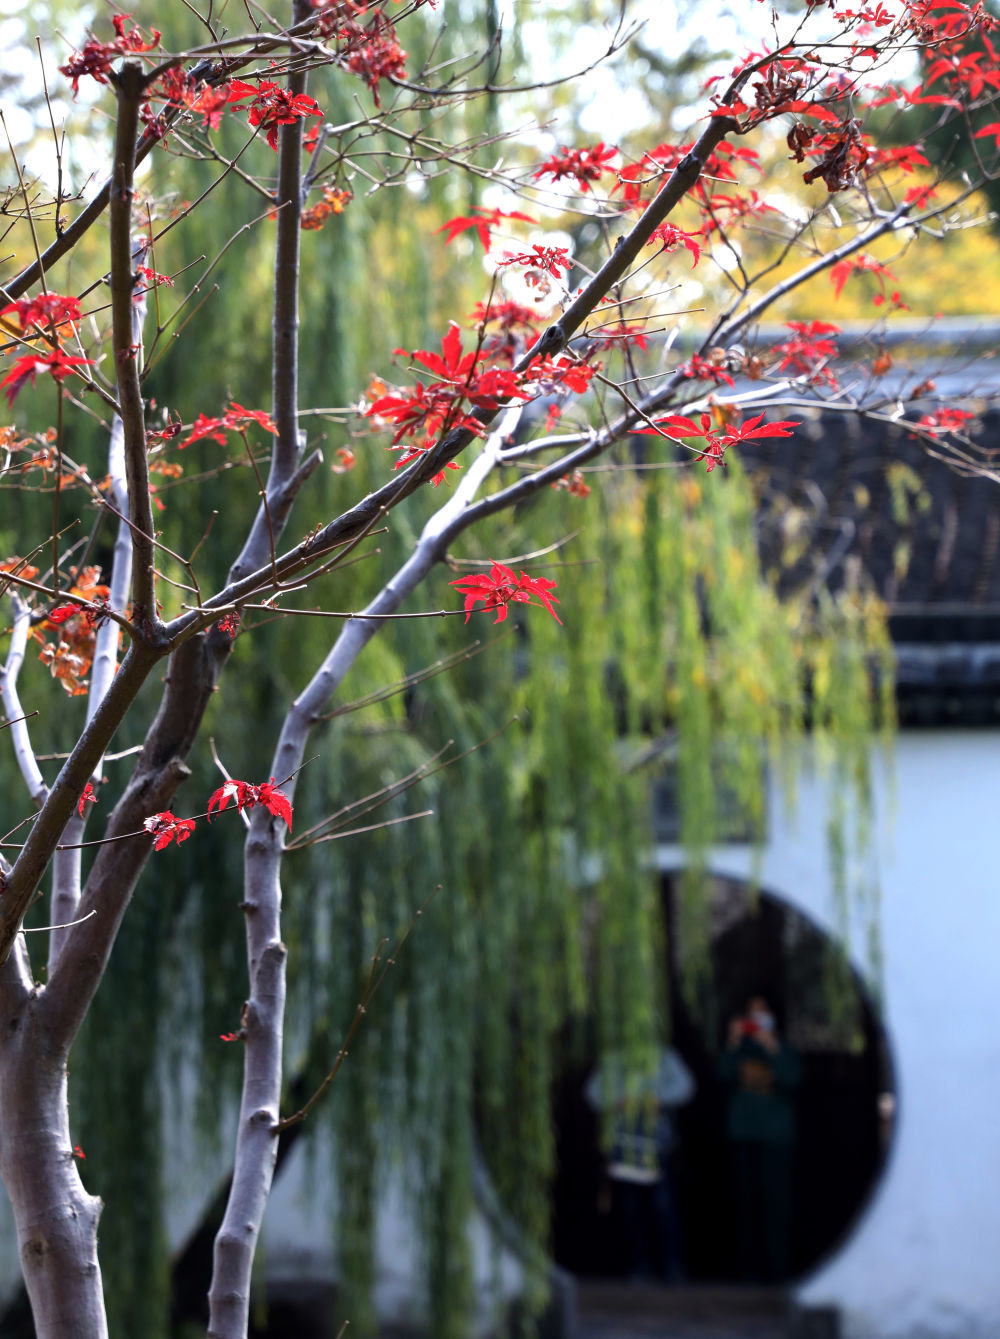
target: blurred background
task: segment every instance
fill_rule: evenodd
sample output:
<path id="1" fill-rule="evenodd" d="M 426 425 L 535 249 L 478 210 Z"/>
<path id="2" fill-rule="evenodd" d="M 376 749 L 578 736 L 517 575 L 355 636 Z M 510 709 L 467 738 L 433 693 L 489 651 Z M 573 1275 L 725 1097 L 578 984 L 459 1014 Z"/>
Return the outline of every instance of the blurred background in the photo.
<path id="1" fill-rule="evenodd" d="M 285 1136 L 260 1259 L 254 1333 L 271 1338 L 351 1333 L 485 1335 L 525 1330 L 582 1339 L 643 1334 L 765 1339 L 997 1339 L 1000 1311 L 995 954 L 1000 626 L 993 353 L 1000 322 L 996 232 L 989 222 L 907 250 L 891 239 L 874 250 L 899 281 L 907 311 L 876 310 L 877 278 L 857 275 L 836 298 L 827 276 L 781 300 L 733 358 L 734 394 L 747 389 L 747 359 L 788 337 L 787 321 L 837 321 L 845 373 L 891 397 L 929 381 L 969 413 L 974 452 L 961 470 L 889 421 L 796 408 L 796 437 L 750 444 L 725 470 L 649 469 L 649 437 L 626 442 L 603 467 L 462 539 L 461 558 L 502 559 L 566 541 L 541 572 L 558 580 L 565 629 L 541 619 L 400 621 L 372 642 L 321 732 L 295 822 L 331 837 L 388 819 L 406 820 L 289 855 L 285 930 L 291 956 L 288 1109 L 301 1105 L 333 1063 L 380 943 L 397 941 L 439 884 L 316 1117 Z M 435 347 L 453 318 L 467 327 L 490 282 L 470 233 L 446 247 L 437 229 L 476 206 L 531 210 L 545 239 L 594 268 L 616 230 L 617 198 L 600 196 L 596 220 L 563 185 L 531 183 L 531 169 L 560 145 L 615 144 L 627 163 L 655 145 L 694 139 L 706 80 L 768 34 L 768 5 L 535 3 L 441 0 L 405 22 L 410 70 L 456 58 L 503 33 L 496 80 L 527 84 L 591 64 L 620 20 L 645 24 L 621 53 L 580 80 L 451 105 L 433 122 L 440 140 L 480 139 L 478 176 L 430 155 L 368 176 L 348 153 L 328 180 L 344 205 L 304 239 L 302 422 L 327 461 L 295 512 L 294 538 L 386 479 L 393 461 L 356 412 L 404 374 L 393 349 Z M 189 844 L 150 864 L 72 1065 L 72 1111 L 87 1187 L 106 1201 L 100 1236 L 112 1334 L 179 1339 L 201 1332 L 214 1229 L 228 1174 L 241 1054 L 218 1039 L 236 1028 L 245 991 L 239 838 Z M 156 270 L 175 276 L 151 315 L 151 420 L 218 414 L 229 401 L 267 408 L 272 228 L 262 197 L 233 174 L 156 248 Z M 64 181 L 86 198 L 106 163 L 114 101 L 93 84 L 74 97 L 55 69 L 110 9 L 3 2 L 1 95 L 16 159 L 51 189 L 53 122 L 66 125 Z M 790 274 L 781 231 L 816 205 L 781 140 L 761 139 L 759 167 L 740 174 L 783 222 L 749 218 L 692 273 L 688 257 L 638 283 L 636 311 L 657 333 L 628 371 L 647 376 L 688 355 L 730 289 L 733 261 Z M 262 776 L 287 704 L 329 645 L 324 620 L 260 621 L 242 634 L 207 728 L 233 776 Z M 245 462 L 202 441 L 156 484 L 165 544 L 186 552 L 218 514 L 199 560 L 206 585 L 220 582 L 258 496 Z M 148 160 L 141 205 L 159 228 L 219 176 L 220 164 L 175 142 Z M 330 608 L 360 608 L 401 560 L 437 499 L 428 490 L 380 541 L 381 556 L 330 578 L 316 597 Z M 76 736 L 78 704 L 41 668 L 21 692 L 42 714 L 36 745 L 54 761 Z M 0 551 L 19 554 L 52 511 L 46 482 L 0 491 Z M 0 1334 L 30 1336 L 11 1223 L 0 1221 Z M 176 51 L 202 39 L 192 10 L 141 1 L 131 13 Z M 915 179 L 957 192 L 965 145 L 928 140 Z M 309 83 L 332 125 L 357 116 L 360 84 L 325 70 Z M 63 266 L 58 289 L 75 293 L 107 269 L 100 225 Z M 68 427 L 73 457 L 100 469 L 107 425 L 81 412 Z M 191 796 L 216 789 L 208 746 L 192 760 Z M 44 434 L 52 407 L 24 400 L 17 430 Z M 890 145 L 920 138 L 885 112 L 872 131 Z M 12 757 L 0 756 L 11 813 L 26 809 Z M 113 535 L 97 526 L 88 561 L 106 564 Z M 587 400 L 562 408 L 569 428 L 599 415 Z M 432 576 L 425 607 L 449 602 L 445 572 Z M 244 127 L 222 125 L 218 151 L 234 155 Z M 271 151 L 258 143 L 251 168 L 267 186 Z M 107 769 L 111 796 L 127 777 L 127 755 Z M 981 224 L 994 201 L 983 192 L 966 207 Z M 7 250 L 24 255 L 31 242 L 12 224 Z M 397 152 L 388 128 L 365 151 Z"/>

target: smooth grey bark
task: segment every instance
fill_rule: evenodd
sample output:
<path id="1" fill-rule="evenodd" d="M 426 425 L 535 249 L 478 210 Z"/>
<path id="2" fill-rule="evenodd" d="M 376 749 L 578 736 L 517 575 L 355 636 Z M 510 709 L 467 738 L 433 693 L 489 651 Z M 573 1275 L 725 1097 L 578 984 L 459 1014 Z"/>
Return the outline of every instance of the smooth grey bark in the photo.
<path id="1" fill-rule="evenodd" d="M 0 1157 L 0 1169 L 15 1215 L 20 1262 L 32 1308 L 37 1339 L 106 1339 L 107 1333 L 100 1268 L 97 1256 L 97 1227 L 102 1203 L 86 1191 L 79 1176 L 69 1129 L 65 1048 L 52 1044 L 51 1034 L 37 1008 L 42 989 L 31 986 L 23 954 L 15 950 L 0 970 Z"/>
<path id="2" fill-rule="evenodd" d="M 278 822 L 260 806 L 251 815 L 244 860 L 244 913 L 250 993 L 243 1009 L 244 1070 L 233 1174 L 225 1214 L 214 1244 L 212 1279 L 209 1292 L 209 1339 L 244 1339 L 248 1328 L 252 1266 L 277 1157 L 274 1129 L 280 1114 L 284 1020 L 286 949 L 280 938 L 281 895 L 280 868 L 282 841 Z M 265 547 L 273 564 L 275 547 L 297 490 L 303 442 L 298 427 L 299 292 L 302 196 L 302 124 L 297 121 L 282 128 L 279 143 L 277 218 L 272 319 L 272 417 L 278 431 L 265 492 L 245 548 L 234 566 L 234 575 L 252 569 Z M 291 71 L 287 87 L 291 96 L 304 94 L 307 82 L 305 68 Z M 300 23 L 309 14 L 308 0 L 295 0 L 293 23 Z"/>
<path id="3" fill-rule="evenodd" d="M 86 828 L 89 804 L 82 815 L 74 813 L 66 826 L 52 861 L 51 931 L 49 937 L 48 971 L 51 975 L 76 913 L 81 895 L 82 851 L 80 847 Z M 107 600 L 109 608 L 124 616 L 127 607 L 132 575 L 132 541 L 128 522 L 129 508 L 125 461 L 125 437 L 122 419 L 116 415 L 112 423 L 108 452 L 108 479 L 112 498 L 120 514 L 113 553 Z M 117 669 L 121 630 L 116 622 L 106 618 L 97 628 L 85 719 L 90 721 L 107 692 Z M 132 341 L 137 353 L 137 361 L 141 360 L 143 328 L 147 306 L 145 293 L 132 299 Z M 103 758 L 94 768 L 92 782 L 99 782 L 103 771 Z M 133 258 L 138 262 L 143 254 L 132 247 Z"/>

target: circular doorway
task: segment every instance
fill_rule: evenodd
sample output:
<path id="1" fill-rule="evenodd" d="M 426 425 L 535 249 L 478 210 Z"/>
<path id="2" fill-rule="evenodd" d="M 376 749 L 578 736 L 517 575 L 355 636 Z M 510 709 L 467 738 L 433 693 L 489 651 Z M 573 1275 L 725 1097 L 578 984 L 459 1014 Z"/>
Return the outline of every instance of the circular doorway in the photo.
<path id="1" fill-rule="evenodd" d="M 669 945 L 667 972 L 671 1015 L 670 1040 L 695 1079 L 692 1100 L 672 1112 L 675 1135 L 669 1175 L 687 1281 L 729 1283 L 745 1280 L 737 1224 L 740 1210 L 727 1129 L 727 1091 L 717 1075 L 730 1021 L 758 994 L 772 1006 L 780 1033 L 801 1060 L 801 1080 L 795 1095 L 796 1123 L 786 1281 L 806 1274 L 845 1239 L 871 1194 L 886 1159 L 891 1131 L 894 1085 L 887 1040 L 872 997 L 826 933 L 782 899 L 727 878 L 712 878 L 710 955 L 695 991 L 685 988 L 679 927 L 679 877 L 664 875 L 663 894 Z M 597 1057 L 594 1050 L 566 1068 L 556 1096 L 557 1173 L 553 1207 L 553 1247 L 557 1263 L 579 1276 L 604 1278 L 629 1275 L 634 1263 L 600 1150 L 600 1119 L 586 1101 L 585 1086 Z"/>

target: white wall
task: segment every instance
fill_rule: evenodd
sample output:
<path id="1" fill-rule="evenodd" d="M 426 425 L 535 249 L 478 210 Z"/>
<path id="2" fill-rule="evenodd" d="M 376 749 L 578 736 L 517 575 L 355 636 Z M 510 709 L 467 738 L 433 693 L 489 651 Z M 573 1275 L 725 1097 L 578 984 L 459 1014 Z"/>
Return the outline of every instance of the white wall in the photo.
<path id="1" fill-rule="evenodd" d="M 275 1184 L 265 1217 L 261 1243 L 262 1270 L 271 1285 L 296 1287 L 305 1283 L 332 1284 L 339 1275 L 333 1226 L 336 1210 L 336 1181 L 329 1164 L 328 1150 L 307 1150 L 300 1140 Z M 419 1327 L 426 1324 L 426 1249 L 417 1232 L 417 1216 L 405 1190 L 405 1167 L 397 1163 L 383 1179 L 377 1214 L 374 1306 L 382 1324 Z M 495 1333 L 506 1304 L 522 1292 L 525 1269 L 501 1241 L 479 1207 L 469 1222 L 468 1237 L 472 1255 L 476 1309 L 472 1332 L 480 1336 Z"/>
<path id="2" fill-rule="evenodd" d="M 1000 731 L 903 732 L 895 747 L 895 796 L 882 775 L 878 781 L 874 815 L 882 905 L 884 1019 L 895 1065 L 898 1090 L 897 1121 L 889 1161 L 875 1194 L 848 1241 L 799 1288 L 799 1300 L 808 1305 L 836 1306 L 842 1313 L 845 1339 L 1000 1339 Z M 796 813 L 789 819 L 776 797 L 761 873 L 762 886 L 830 928 L 832 896 L 825 836 L 828 780 L 813 773 L 800 779 Z M 711 865 L 718 874 L 747 878 L 751 861 L 745 848 L 719 849 Z M 869 975 L 860 923 L 852 947 L 856 967 Z M 671 868 L 680 853 L 665 847 L 659 853 L 662 867 Z"/>

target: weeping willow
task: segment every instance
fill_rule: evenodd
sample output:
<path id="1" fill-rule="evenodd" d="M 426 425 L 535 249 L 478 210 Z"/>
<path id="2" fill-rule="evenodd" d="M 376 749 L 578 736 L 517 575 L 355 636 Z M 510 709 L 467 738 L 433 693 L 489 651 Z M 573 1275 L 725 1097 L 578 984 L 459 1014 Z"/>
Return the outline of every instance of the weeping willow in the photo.
<path id="1" fill-rule="evenodd" d="M 836 776 L 830 834 L 835 883 L 846 906 L 852 857 L 866 844 L 871 743 L 891 721 L 890 653 L 881 609 L 858 582 L 836 593 L 785 594 L 759 570 L 753 485 L 734 461 L 726 473 L 620 468 L 585 500 L 556 492 L 466 542 L 468 556 L 500 556 L 536 547 L 540 537 L 583 531 L 551 560 L 565 626 L 530 608 L 497 629 L 486 620 L 400 621 L 373 641 L 335 706 L 374 696 L 368 705 L 335 713 L 320 731 L 296 818 L 297 830 L 415 773 L 428 775 L 349 827 L 431 810 L 432 814 L 288 855 L 285 935 L 290 949 L 289 1085 L 305 1093 L 330 1064 L 361 996 L 372 957 L 399 938 L 434 892 L 376 1000 L 326 1103 L 310 1118 L 319 1193 L 329 1200 L 343 1316 L 363 1333 L 374 1330 L 375 1230 L 389 1176 L 403 1176 L 423 1254 L 426 1313 L 432 1333 L 459 1339 L 477 1296 L 466 1229 L 476 1203 L 475 1168 L 484 1165 L 501 1207 L 520 1233 L 531 1307 L 541 1305 L 554 1147 L 550 1097 L 577 1035 L 642 1062 L 665 1038 L 665 939 L 657 877 L 650 867 L 652 759 L 672 758 L 687 865 L 678 928 L 694 995 L 708 960 L 707 864 L 736 798 L 744 823 L 762 836 L 771 773 L 791 778 L 805 731 Z M 120 1333 L 169 1334 L 169 1272 L 161 1187 L 182 1183 L 185 1166 L 225 1168 L 226 1098 L 235 1085 L 239 1058 L 216 1039 L 236 1025 L 244 984 L 237 848 L 218 840 L 187 859 L 192 842 L 140 889 L 73 1066 L 74 1098 L 90 1185 L 106 1199 L 101 1248 L 113 1325 Z M 234 751 L 242 710 L 274 714 L 248 687 L 212 726 Z M 165 1074 L 183 1074 L 183 1093 L 165 1106 Z M 420 672 L 454 655 L 450 671 L 420 678 Z"/>

